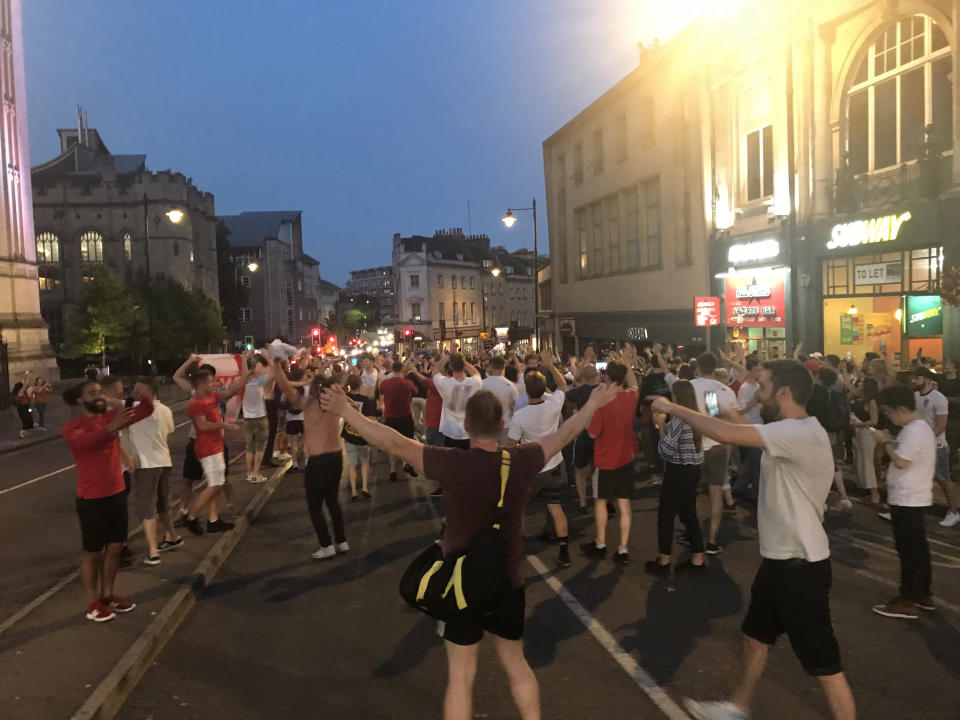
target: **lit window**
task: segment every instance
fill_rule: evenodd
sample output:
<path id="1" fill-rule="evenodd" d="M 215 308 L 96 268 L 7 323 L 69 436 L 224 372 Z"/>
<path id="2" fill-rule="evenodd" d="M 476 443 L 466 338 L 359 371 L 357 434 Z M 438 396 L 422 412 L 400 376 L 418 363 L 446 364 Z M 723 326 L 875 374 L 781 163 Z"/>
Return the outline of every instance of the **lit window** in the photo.
<path id="1" fill-rule="evenodd" d="M 56 290 L 60 287 L 60 280 L 56 278 L 51 277 L 39 276 L 39 288 L 41 292 L 50 292 Z"/>
<path id="2" fill-rule="evenodd" d="M 774 172 L 772 126 L 768 125 L 747 134 L 747 200 L 750 201 L 772 196 L 774 191 L 773 182 Z"/>
<path id="3" fill-rule="evenodd" d="M 103 240 L 102 235 L 95 231 L 87 231 L 81 235 L 80 241 L 82 262 L 90 264 L 101 264 L 103 261 Z"/>
<path id="4" fill-rule="evenodd" d="M 130 261 L 132 258 L 132 236 L 129 232 L 125 232 L 122 237 L 124 257 L 126 261 Z"/>
<path id="5" fill-rule="evenodd" d="M 48 232 L 42 232 L 37 237 L 36 247 L 37 251 L 37 262 L 40 264 L 56 264 L 60 262 L 59 243 L 59 239 L 55 234 Z"/>
<path id="6" fill-rule="evenodd" d="M 847 96 L 847 130 L 846 146 L 850 169 L 855 173 L 871 172 L 918 160 L 923 153 L 926 130 L 932 125 L 931 148 L 938 153 L 952 148 L 953 101 L 950 47 L 942 30 L 927 16 L 915 15 L 894 22 L 867 48 L 855 70 L 852 84 Z"/>

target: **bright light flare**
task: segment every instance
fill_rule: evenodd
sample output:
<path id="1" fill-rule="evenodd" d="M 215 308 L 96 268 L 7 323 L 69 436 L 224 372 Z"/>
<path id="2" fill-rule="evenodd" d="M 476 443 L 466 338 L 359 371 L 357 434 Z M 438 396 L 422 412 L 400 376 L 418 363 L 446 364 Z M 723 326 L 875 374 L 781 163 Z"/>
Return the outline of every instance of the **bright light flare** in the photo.
<path id="1" fill-rule="evenodd" d="M 168 211 L 166 215 L 171 222 L 175 224 L 179 224 L 183 219 L 184 215 L 183 211 L 175 208 Z"/>
<path id="2" fill-rule="evenodd" d="M 508 210 L 502 219 L 502 221 L 507 228 L 512 228 L 518 219 L 513 215 L 512 211 Z"/>

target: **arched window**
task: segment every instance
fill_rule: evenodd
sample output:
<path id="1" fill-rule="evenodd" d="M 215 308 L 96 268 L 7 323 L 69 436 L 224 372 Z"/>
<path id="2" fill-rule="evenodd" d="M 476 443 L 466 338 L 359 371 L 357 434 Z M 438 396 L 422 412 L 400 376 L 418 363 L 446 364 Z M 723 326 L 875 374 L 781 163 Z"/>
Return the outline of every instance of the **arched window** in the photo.
<path id="1" fill-rule="evenodd" d="M 87 231 L 81 235 L 80 242 L 82 262 L 90 264 L 101 264 L 103 261 L 103 240 L 102 235 L 95 231 Z"/>
<path id="2" fill-rule="evenodd" d="M 923 153 L 926 130 L 930 125 L 930 149 L 938 153 L 951 148 L 952 128 L 952 90 L 950 49 L 945 34 L 928 16 L 915 15 L 892 22 L 869 46 L 857 65 L 852 84 L 847 94 L 847 147 L 850 169 L 855 173 L 873 172 L 920 159 Z"/>
<path id="3" fill-rule="evenodd" d="M 40 264 L 56 264 L 60 263 L 59 240 L 55 234 L 48 232 L 43 232 L 38 235 L 36 240 L 37 262 Z"/>
<path id="4" fill-rule="evenodd" d="M 128 232 L 124 232 L 122 236 L 123 249 L 124 257 L 126 261 L 130 261 L 132 258 L 132 235 Z"/>

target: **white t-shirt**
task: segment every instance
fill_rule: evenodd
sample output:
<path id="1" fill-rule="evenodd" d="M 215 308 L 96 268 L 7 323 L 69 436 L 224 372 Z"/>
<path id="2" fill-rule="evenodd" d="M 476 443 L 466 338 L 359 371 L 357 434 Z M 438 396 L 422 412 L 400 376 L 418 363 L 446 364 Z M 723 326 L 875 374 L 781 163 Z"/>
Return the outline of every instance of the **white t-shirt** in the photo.
<path id="1" fill-rule="evenodd" d="M 519 394 L 516 385 L 502 376 L 489 375 L 482 380 L 482 389 L 487 390 L 495 394 L 500 400 L 503 407 L 503 415 L 504 427 L 508 427 L 514 411 Z"/>
<path id="2" fill-rule="evenodd" d="M 557 430 L 559 426 L 565 396 L 564 392 L 558 389 L 553 392 L 544 394 L 542 403 L 528 404 L 515 412 L 508 433 L 508 438 L 522 443 L 535 442 L 544 436 Z M 541 472 L 550 470 L 558 466 L 562 461 L 562 454 L 558 452 L 546 461 Z"/>
<path id="3" fill-rule="evenodd" d="M 935 425 L 937 416 L 944 416 L 948 415 L 948 399 L 939 391 L 935 389 L 929 392 L 925 395 L 921 395 L 919 392 L 915 393 L 916 409 L 917 413 L 929 424 L 932 429 Z M 944 432 L 936 437 L 936 447 L 939 448 L 949 447 Z"/>
<path id="4" fill-rule="evenodd" d="M 263 393 L 263 387 L 270 381 L 271 377 L 269 373 L 265 373 L 257 377 L 251 377 L 246 384 L 242 404 L 242 411 L 244 419 L 252 419 L 261 418 L 266 416 L 266 410 Z"/>
<path id="5" fill-rule="evenodd" d="M 128 441 L 125 448 L 135 457 L 137 468 L 157 468 L 172 467 L 172 461 L 168 443 L 168 436 L 174 429 L 174 421 L 173 414 L 169 407 L 154 399 L 154 413 L 140 421 L 129 426 L 124 432 Z"/>
<path id="6" fill-rule="evenodd" d="M 887 475 L 888 501 L 890 505 L 909 507 L 925 507 L 933 505 L 933 481 L 935 470 L 937 440 L 928 422 L 922 419 L 917 419 L 904 426 L 894 441 L 894 451 L 900 458 L 911 461 L 907 468 L 899 469 L 891 461 Z"/>
<path id="7" fill-rule="evenodd" d="M 360 378 L 361 386 L 374 387 L 377 385 L 379 374 L 376 368 L 373 368 L 369 373 L 365 370 L 362 370 Z"/>
<path id="8" fill-rule="evenodd" d="M 706 392 L 716 392 L 719 410 L 722 415 L 738 408 L 737 397 L 728 386 L 714 379 L 698 377 L 691 381 L 696 393 L 699 412 L 707 414 L 705 399 Z M 705 436 L 702 439 L 702 450 L 706 451 L 720 444 L 714 440 Z"/>
<path id="9" fill-rule="evenodd" d="M 745 408 L 753 399 L 759 387 L 757 384 L 744 382 L 740 387 L 737 395 L 740 409 Z M 745 413 L 745 418 L 752 424 L 756 425 L 763 424 L 761 414 L 763 405 L 758 403 Z"/>
<path id="10" fill-rule="evenodd" d="M 435 387 L 443 402 L 439 429 L 442 434 L 453 439 L 469 439 L 464 427 L 465 410 L 467 402 L 472 394 L 483 387 L 479 375 L 466 376 L 462 381 L 441 375 L 434 375 L 434 382 Z"/>
<path id="11" fill-rule="evenodd" d="M 765 443 L 761 464 L 762 474 L 758 502 L 758 524 L 761 557 L 776 560 L 802 558 L 814 563 L 830 556 L 828 539 L 823 527 L 823 507 L 833 482 L 834 465 L 829 436 L 814 416 L 802 419 L 786 419 L 754 427 Z"/>

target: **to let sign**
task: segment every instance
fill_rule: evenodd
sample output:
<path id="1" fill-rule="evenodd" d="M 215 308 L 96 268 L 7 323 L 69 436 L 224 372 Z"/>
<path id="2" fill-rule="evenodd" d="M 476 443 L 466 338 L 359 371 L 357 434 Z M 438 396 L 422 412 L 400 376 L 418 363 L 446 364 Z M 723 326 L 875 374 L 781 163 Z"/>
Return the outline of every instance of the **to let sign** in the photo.
<path id="1" fill-rule="evenodd" d="M 695 300 L 695 326 L 700 327 L 705 327 L 718 326 L 720 323 L 720 299 L 717 297 L 697 297 Z"/>
<path id="2" fill-rule="evenodd" d="M 875 285 L 898 284 L 902 282 L 902 262 L 892 262 L 890 263 L 881 263 L 861 265 L 855 265 L 855 285 L 859 286 L 864 285 Z"/>

